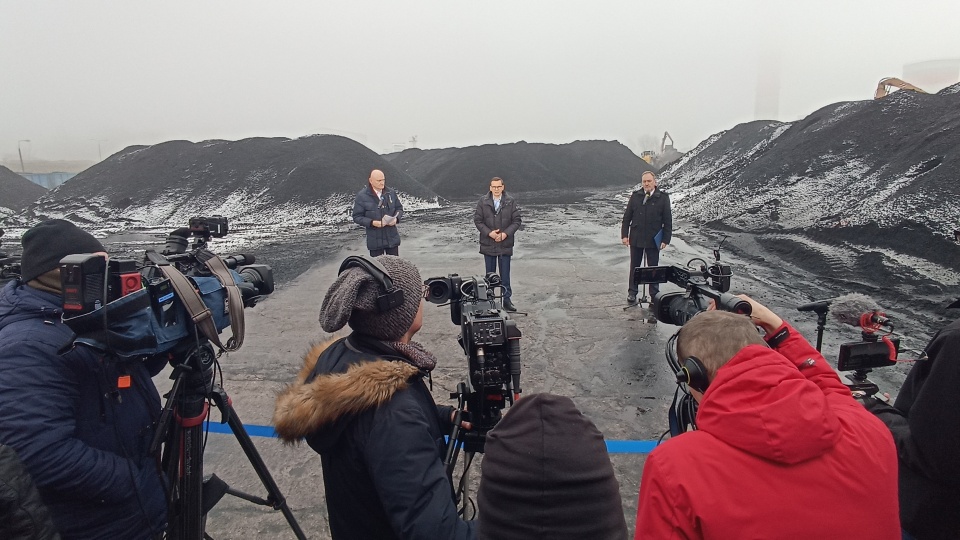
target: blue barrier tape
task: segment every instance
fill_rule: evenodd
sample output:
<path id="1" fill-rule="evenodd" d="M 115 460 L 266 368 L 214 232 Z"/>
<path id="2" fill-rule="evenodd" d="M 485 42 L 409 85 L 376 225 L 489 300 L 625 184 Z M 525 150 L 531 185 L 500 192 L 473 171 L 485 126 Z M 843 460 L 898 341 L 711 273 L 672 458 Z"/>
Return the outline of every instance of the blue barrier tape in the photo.
<path id="1" fill-rule="evenodd" d="M 646 454 L 653 450 L 657 445 L 657 441 L 653 440 L 609 440 L 605 441 L 608 452 L 612 454 Z M 244 428 L 251 437 L 277 438 L 277 435 L 272 426 L 265 426 L 244 424 Z M 233 434 L 229 425 L 216 422 L 209 422 L 208 424 L 210 433 Z"/>

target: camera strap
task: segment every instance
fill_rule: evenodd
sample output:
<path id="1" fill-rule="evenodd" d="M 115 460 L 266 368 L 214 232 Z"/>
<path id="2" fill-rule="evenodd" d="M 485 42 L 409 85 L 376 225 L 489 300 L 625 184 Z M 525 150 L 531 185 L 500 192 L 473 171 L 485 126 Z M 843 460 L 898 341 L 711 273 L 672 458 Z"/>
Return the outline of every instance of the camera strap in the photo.
<path id="1" fill-rule="evenodd" d="M 211 340 L 220 347 L 228 351 L 235 351 L 242 346 L 245 332 L 244 315 L 243 311 L 244 307 L 241 293 L 229 269 L 221 258 L 215 255 L 204 263 L 218 279 L 224 287 L 227 293 L 227 307 L 229 315 L 232 335 L 228 340 L 225 347 L 220 344 L 219 339 Z M 208 319 L 208 325 L 213 331 L 214 336 L 218 336 L 212 321 Z"/>
<path id="2" fill-rule="evenodd" d="M 244 330 L 242 297 L 229 270 L 220 258 L 215 256 L 205 262 L 206 265 L 222 284 L 227 292 L 227 306 L 230 318 L 232 336 L 228 339 L 226 345 L 222 344 L 210 311 L 189 279 L 166 259 L 152 251 L 146 251 L 147 256 L 170 282 L 193 322 L 210 341 L 222 350 L 235 351 L 242 345 Z"/>

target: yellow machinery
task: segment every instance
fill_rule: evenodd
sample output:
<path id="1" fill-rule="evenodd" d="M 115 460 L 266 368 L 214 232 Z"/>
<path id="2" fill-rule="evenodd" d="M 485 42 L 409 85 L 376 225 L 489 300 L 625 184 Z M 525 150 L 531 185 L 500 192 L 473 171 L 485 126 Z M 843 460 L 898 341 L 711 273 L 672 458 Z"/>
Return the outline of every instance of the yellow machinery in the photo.
<path id="1" fill-rule="evenodd" d="M 909 90 L 925 94 L 928 93 L 920 88 L 919 88 L 898 78 L 890 77 L 879 80 L 874 99 L 879 99 L 887 96 L 890 92 L 891 87 L 895 87 L 904 90 Z"/>

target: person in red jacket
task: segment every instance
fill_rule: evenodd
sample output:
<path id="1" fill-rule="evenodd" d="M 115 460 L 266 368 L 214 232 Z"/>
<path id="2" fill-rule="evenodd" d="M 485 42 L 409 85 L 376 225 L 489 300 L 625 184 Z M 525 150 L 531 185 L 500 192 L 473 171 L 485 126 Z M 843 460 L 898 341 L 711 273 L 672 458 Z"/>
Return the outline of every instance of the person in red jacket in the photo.
<path id="1" fill-rule="evenodd" d="M 696 417 L 697 430 L 684 433 L 655 448 L 645 462 L 640 488 L 635 539 L 698 539 L 843 538 L 900 539 L 897 491 L 897 454 L 889 430 L 854 398 L 822 356 L 799 333 L 763 305 L 741 295 L 754 306 L 751 317 L 720 311 L 700 312 L 679 330 L 677 356 L 692 374 L 687 385 L 700 406 Z M 758 335 L 755 325 L 765 330 L 765 338 Z M 699 363 L 703 376 L 696 376 Z"/>

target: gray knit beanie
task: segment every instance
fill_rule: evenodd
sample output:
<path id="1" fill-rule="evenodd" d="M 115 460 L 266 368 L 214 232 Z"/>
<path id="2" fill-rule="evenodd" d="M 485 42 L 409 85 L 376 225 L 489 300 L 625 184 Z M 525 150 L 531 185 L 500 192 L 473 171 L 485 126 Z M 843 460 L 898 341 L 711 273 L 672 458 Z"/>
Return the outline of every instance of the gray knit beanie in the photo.
<path id="1" fill-rule="evenodd" d="M 396 341 L 404 335 L 412 325 L 421 304 L 423 282 L 415 265 L 397 256 L 382 255 L 375 258 L 387 271 L 395 286 L 403 291 L 403 304 L 383 313 L 377 309 L 376 297 L 382 293 L 380 283 L 363 268 L 351 267 L 342 272 L 328 290 L 322 302 L 319 320 L 324 331 L 335 332 L 348 323 L 353 330 L 386 341 Z"/>

